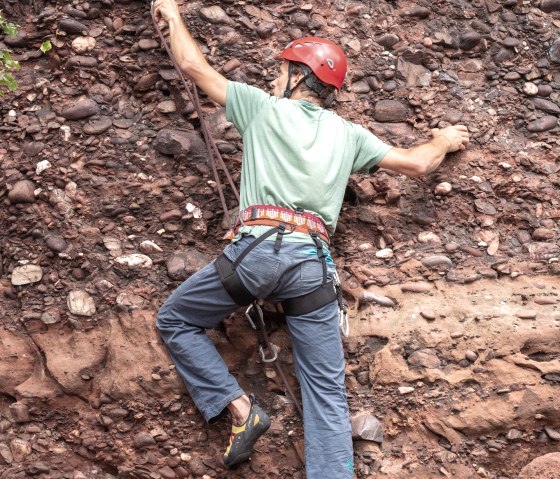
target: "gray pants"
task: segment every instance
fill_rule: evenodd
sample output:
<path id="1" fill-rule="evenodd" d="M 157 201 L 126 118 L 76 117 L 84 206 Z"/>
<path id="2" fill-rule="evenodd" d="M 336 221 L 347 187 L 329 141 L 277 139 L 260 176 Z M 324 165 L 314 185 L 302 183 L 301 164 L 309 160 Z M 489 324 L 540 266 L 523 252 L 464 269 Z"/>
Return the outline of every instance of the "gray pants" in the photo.
<path id="1" fill-rule="evenodd" d="M 296 317 L 286 316 L 287 323 L 291 336 L 297 376 L 301 389 L 303 403 L 306 469 L 308 479 L 348 479 L 353 477 L 353 459 L 351 431 L 344 381 L 344 358 L 339 325 L 337 303 L 334 301 L 308 314 Z M 156 324 L 167 347 L 171 358 L 184 381 L 192 399 L 206 420 L 210 422 L 221 414 L 229 403 L 244 393 L 203 329 L 215 327 L 238 308 L 223 287 L 213 262 L 180 285 L 159 310 Z M 280 252 L 274 253 L 274 241 L 264 241 L 249 253 L 237 268 L 243 283 L 254 296 L 275 302 L 305 294 L 314 290 L 322 284 L 323 273 L 316 247 L 312 244 L 283 241 Z M 247 237 L 228 245 L 224 252 L 233 261 L 256 238 Z M 334 265 L 328 255 L 328 277 L 334 273 Z"/>

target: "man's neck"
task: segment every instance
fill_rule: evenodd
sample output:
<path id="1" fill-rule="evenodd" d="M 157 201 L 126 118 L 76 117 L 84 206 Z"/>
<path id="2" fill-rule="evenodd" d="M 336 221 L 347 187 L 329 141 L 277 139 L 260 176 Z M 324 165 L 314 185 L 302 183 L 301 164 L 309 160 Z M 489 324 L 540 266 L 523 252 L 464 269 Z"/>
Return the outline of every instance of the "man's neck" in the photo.
<path id="1" fill-rule="evenodd" d="M 292 95 L 291 99 L 294 100 L 305 100 L 313 103 L 317 105 L 322 107 L 322 103 L 320 99 L 319 98 L 308 95 L 296 90 Z"/>

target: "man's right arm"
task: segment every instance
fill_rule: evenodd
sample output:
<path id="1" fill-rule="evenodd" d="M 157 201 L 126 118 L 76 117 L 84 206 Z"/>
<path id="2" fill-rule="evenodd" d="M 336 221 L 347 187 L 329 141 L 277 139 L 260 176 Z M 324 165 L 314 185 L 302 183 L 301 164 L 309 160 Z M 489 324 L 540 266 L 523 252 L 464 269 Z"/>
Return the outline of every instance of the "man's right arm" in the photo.
<path id="1" fill-rule="evenodd" d="M 174 57 L 182 72 L 209 96 L 213 100 L 222 106 L 225 106 L 228 80 L 209 65 L 187 28 L 182 19 L 177 5 L 174 0 L 157 0 L 154 5 L 154 11 L 156 19 L 162 19 L 167 22 L 169 26 L 171 47 Z"/>
<path id="2" fill-rule="evenodd" d="M 427 175 L 431 173 L 437 169 L 445 157 L 447 153 L 465 149 L 469 142 L 469 136 L 467 128 L 462 125 L 456 125 L 440 130 L 438 129 L 432 130 L 433 138 L 431 141 L 408 149 L 398 148 L 392 148 L 378 164 L 379 167 L 387 169 L 412 177 Z"/>

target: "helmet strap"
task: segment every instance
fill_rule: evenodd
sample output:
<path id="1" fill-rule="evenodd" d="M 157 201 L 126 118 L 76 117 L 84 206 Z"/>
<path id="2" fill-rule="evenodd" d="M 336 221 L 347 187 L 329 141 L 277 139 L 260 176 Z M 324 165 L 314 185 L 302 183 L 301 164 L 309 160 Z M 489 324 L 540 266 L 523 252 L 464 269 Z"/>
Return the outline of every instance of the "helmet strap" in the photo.
<path id="1" fill-rule="evenodd" d="M 292 61 L 288 61 L 288 78 L 286 87 L 283 94 L 283 98 L 290 98 L 295 90 L 312 75 L 312 70 L 304 75 L 293 88 L 290 88 L 291 78 L 294 71 L 294 65 Z"/>

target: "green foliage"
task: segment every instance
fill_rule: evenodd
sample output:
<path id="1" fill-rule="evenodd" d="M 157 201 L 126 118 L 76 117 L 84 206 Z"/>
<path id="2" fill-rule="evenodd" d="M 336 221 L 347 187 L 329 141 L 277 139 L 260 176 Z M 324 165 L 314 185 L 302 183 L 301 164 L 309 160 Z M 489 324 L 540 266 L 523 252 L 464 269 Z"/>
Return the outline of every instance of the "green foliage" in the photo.
<path id="1" fill-rule="evenodd" d="M 7 89 L 11 91 L 15 90 L 17 87 L 17 83 L 13 76 L 9 71 L 13 71 L 18 70 L 20 66 L 18 62 L 12 59 L 11 55 L 8 51 L 0 50 L 0 96 L 3 96 L 3 89 Z M 18 27 L 16 24 L 9 22 L 4 18 L 0 11 L 0 31 L 6 35 L 13 36 L 17 35 Z M 51 50 L 52 48 L 51 42 L 47 40 L 42 43 L 40 47 L 41 52 L 45 53 Z"/>
<path id="2" fill-rule="evenodd" d="M 17 25 L 7 21 L 2 15 L 0 12 L 0 28 L 3 32 L 3 33 L 7 35 L 14 36 L 16 35 L 18 30 L 18 26 Z"/>
<path id="3" fill-rule="evenodd" d="M 52 48 L 51 42 L 47 40 L 41 44 L 40 49 L 43 53 L 45 53 L 51 50 Z"/>
<path id="4" fill-rule="evenodd" d="M 11 54 L 7 51 L 0 50 L 0 96 L 4 95 L 3 94 L 2 88 L 6 88 L 9 90 L 15 90 L 17 87 L 17 83 L 11 73 L 7 72 L 7 70 L 15 70 L 19 69 L 19 63 L 11 58 Z M 0 29 L 5 35 L 16 36 L 18 29 L 17 25 L 7 21 L 0 13 Z"/>

